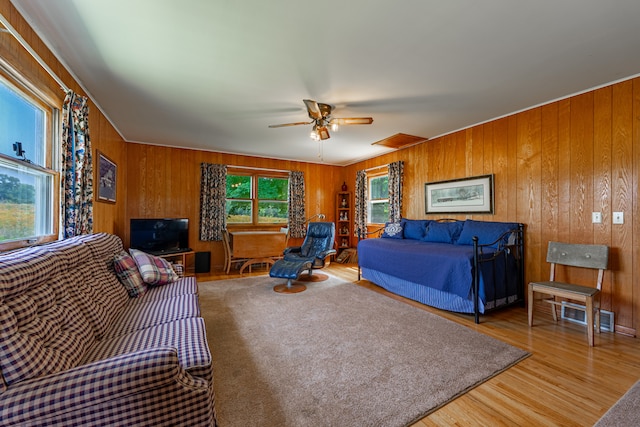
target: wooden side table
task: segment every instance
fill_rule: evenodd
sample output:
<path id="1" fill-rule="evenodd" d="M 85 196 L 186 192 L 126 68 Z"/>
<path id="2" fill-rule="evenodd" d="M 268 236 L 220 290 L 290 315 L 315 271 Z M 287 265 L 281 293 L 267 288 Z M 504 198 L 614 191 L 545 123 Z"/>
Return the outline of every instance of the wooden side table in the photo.
<path id="1" fill-rule="evenodd" d="M 230 243 L 234 257 L 247 259 L 240 268 L 240 274 L 242 274 L 245 268 L 254 264 L 261 263 L 272 265 L 276 259 L 282 257 L 286 244 L 286 233 L 279 231 L 229 231 Z"/>

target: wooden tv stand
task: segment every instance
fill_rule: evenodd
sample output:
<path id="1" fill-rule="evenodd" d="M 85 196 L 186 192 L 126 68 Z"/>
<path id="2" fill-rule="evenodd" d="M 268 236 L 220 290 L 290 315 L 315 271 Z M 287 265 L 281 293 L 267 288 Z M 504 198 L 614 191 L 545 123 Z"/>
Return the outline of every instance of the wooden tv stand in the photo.
<path id="1" fill-rule="evenodd" d="M 166 254 L 162 254 L 158 256 L 170 262 L 182 264 L 184 268 L 184 276 L 195 276 L 195 251 L 187 251 L 185 252 L 181 252 Z M 191 262 L 187 264 L 188 257 L 192 257 L 188 260 Z"/>

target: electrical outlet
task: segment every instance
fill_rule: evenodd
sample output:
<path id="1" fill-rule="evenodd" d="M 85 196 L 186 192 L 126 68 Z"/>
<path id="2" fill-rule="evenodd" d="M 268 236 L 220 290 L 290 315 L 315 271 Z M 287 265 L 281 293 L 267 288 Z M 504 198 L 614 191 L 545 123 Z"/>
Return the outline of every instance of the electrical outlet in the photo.
<path id="1" fill-rule="evenodd" d="M 614 212 L 613 215 L 613 224 L 624 224 L 624 216 L 623 212 Z"/>
<path id="2" fill-rule="evenodd" d="M 602 213 L 600 212 L 592 212 L 592 223 L 596 224 L 600 224 L 602 221 Z"/>

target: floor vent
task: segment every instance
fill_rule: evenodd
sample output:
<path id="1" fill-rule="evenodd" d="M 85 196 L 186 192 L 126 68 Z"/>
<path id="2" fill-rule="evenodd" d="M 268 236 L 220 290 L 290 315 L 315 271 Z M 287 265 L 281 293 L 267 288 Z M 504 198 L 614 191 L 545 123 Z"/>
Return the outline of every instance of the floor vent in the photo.
<path id="1" fill-rule="evenodd" d="M 584 310 L 585 306 L 567 302 L 562 302 L 561 309 L 561 318 L 579 324 L 586 325 L 586 313 Z M 606 332 L 614 332 L 614 313 L 604 310 L 600 310 L 601 318 L 600 330 Z"/>

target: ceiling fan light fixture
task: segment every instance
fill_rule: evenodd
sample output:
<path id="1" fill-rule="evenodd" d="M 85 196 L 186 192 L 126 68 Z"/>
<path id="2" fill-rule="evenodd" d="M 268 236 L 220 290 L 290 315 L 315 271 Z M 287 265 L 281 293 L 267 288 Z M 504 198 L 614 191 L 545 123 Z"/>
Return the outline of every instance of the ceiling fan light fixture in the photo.
<path id="1" fill-rule="evenodd" d="M 320 137 L 317 131 L 315 125 L 313 129 L 310 133 L 310 137 L 311 139 L 316 141 L 320 140 Z"/>
<path id="2" fill-rule="evenodd" d="M 339 124 L 336 122 L 335 122 L 331 124 L 331 131 L 336 132 L 338 132 L 339 128 Z"/>
<path id="3" fill-rule="evenodd" d="M 322 140 L 329 139 L 330 137 L 329 132 L 326 126 L 319 126 L 317 130 L 318 136 L 319 134 L 319 139 Z"/>

